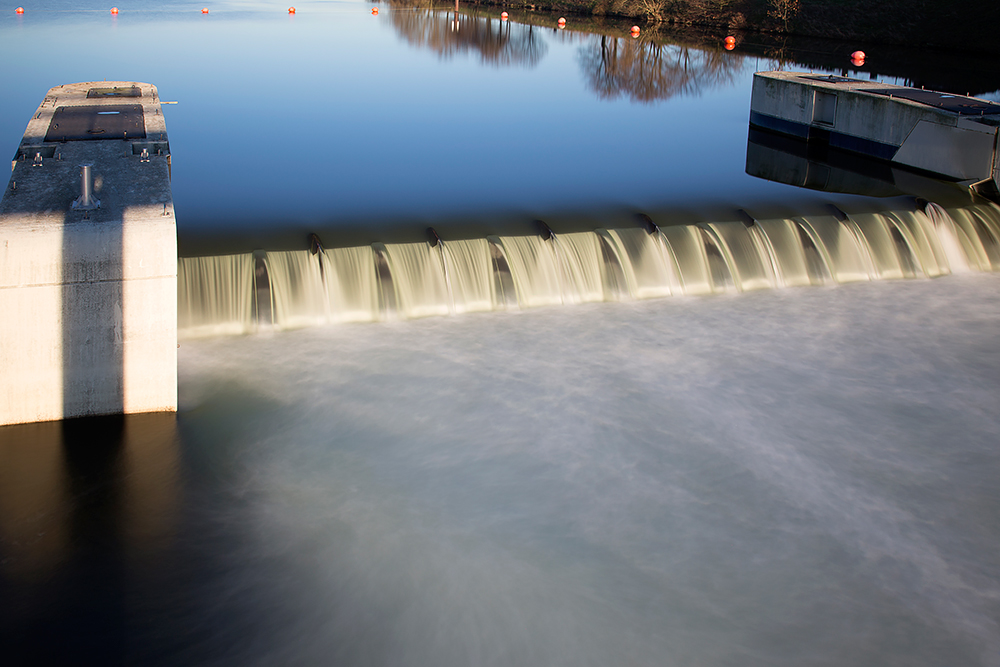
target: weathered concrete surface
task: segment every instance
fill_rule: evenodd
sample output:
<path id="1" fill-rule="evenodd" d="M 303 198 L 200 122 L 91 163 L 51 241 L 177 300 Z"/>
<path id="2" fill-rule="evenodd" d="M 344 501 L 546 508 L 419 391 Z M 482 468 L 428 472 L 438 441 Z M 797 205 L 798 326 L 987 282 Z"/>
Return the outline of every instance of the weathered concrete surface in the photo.
<path id="1" fill-rule="evenodd" d="M 977 180 L 995 177 L 997 126 L 991 119 L 966 116 L 910 100 L 872 92 L 899 90 L 900 94 L 913 89 L 871 81 L 845 80 L 834 77 L 828 81 L 819 76 L 793 72 L 763 72 L 755 74 L 751 103 L 751 122 L 772 130 L 806 138 L 816 136 L 828 137 L 829 145 L 866 154 L 898 164 L 927 171 L 957 180 Z"/>
<path id="2" fill-rule="evenodd" d="M 51 89 L 29 123 L 0 206 L 0 425 L 91 415 L 176 410 L 176 231 L 170 186 L 169 149 L 158 93 L 153 85 L 128 82 L 96 82 L 64 85 Z M 56 108 L 68 106 L 142 104 L 146 138 L 45 142 L 44 138 Z M 94 193 L 101 207 L 91 211 L 73 210 L 72 203 L 80 194 L 80 163 L 93 163 Z M 91 88 L 133 87 L 140 88 L 141 97 L 87 99 Z"/>

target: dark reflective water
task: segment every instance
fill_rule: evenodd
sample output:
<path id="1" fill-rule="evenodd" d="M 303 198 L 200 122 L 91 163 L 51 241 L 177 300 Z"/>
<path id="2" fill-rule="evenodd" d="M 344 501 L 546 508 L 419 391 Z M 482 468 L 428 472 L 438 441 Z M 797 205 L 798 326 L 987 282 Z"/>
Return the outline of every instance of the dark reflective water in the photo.
<path id="1" fill-rule="evenodd" d="M 177 575 L 178 561 L 172 557 L 183 522 L 181 482 L 182 458 L 175 415 L 153 414 L 22 425 L 0 429 L 0 600 L 0 640 L 5 662 L 12 664 L 124 664 L 134 651 L 135 637 L 150 631 L 149 623 L 163 620 L 149 614 L 170 601 L 164 597 L 165 582 Z"/>

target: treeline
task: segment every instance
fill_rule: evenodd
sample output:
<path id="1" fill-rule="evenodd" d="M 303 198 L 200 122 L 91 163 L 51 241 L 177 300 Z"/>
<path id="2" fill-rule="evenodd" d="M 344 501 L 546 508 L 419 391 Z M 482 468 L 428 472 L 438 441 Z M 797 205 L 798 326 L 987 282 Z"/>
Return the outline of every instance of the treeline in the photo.
<path id="1" fill-rule="evenodd" d="M 984 53 L 1000 54 L 1000 0 L 811 0 L 462 0 L 463 4 L 495 5 L 514 9 L 543 10 L 564 13 L 628 18 L 646 22 L 709 27 L 850 40 L 861 42 L 928 47 Z"/>

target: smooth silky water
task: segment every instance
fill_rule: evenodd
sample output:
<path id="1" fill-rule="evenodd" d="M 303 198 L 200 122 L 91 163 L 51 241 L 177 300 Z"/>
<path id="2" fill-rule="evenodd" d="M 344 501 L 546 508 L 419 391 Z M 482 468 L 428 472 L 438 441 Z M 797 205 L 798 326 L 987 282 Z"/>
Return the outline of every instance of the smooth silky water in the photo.
<path id="1" fill-rule="evenodd" d="M 293 17 L 261 3 L 151 6 L 83 9 L 58 4 L 0 17 L 1 138 L 12 152 L 41 95 L 53 84 L 102 78 L 151 81 L 161 90 L 170 135 L 179 238 L 180 412 L 0 428 L 0 661 L 5 664 L 378 665 L 1000 665 L 1000 416 L 1000 276 L 1000 208 L 925 179 L 898 197 L 880 199 L 807 191 L 745 174 L 751 73 L 776 63 L 715 47 L 686 47 L 511 24 L 464 12 L 454 33 L 452 13 L 354 2 L 308 2 Z M 310 253 L 307 233 L 317 232 L 326 246 Z M 425 227 L 440 229 L 443 243 L 428 244 Z M 660 227 L 652 230 L 633 215 L 645 210 Z"/>

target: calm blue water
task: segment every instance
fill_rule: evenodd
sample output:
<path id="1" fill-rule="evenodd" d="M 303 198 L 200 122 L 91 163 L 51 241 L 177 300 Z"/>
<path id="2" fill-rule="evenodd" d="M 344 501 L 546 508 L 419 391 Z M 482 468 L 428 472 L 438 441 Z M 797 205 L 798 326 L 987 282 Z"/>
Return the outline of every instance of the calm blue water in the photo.
<path id="1" fill-rule="evenodd" d="M 586 208 L 596 203 L 644 205 L 684 192 L 709 193 L 718 179 L 759 187 L 742 174 L 749 77 L 704 93 L 706 98 L 681 98 L 667 115 L 662 104 L 634 105 L 627 100 L 601 101 L 586 86 L 578 64 L 581 41 L 544 31 L 545 54 L 533 66 L 484 64 L 474 51 L 442 59 L 434 51 L 409 44 L 394 27 L 390 9 L 373 17 L 366 2 L 305 3 L 293 18 L 277 7 L 220 8 L 206 17 L 192 9 L 129 14 L 126 6 L 115 20 L 104 11 L 24 18 L 5 30 L 3 60 L 17 61 L 54 30 L 87 43 L 84 56 L 48 52 L 25 73 L 15 72 L 3 87 L 18 96 L 4 105 L 3 132 L 12 154 L 25 122 L 47 88 L 62 81 L 109 78 L 147 80 L 158 85 L 162 99 L 180 102 L 165 110 L 174 158 L 173 188 L 183 235 L 186 224 L 244 226 L 249 222 L 270 225 L 286 220 L 354 222 L 358 219 L 469 213 L 490 209 Z M 674 125 L 672 113 L 690 117 L 699 127 Z M 752 71 L 753 64 L 732 58 L 733 72 Z"/>
<path id="2" fill-rule="evenodd" d="M 469 665 L 868 666 L 1000 665 L 1000 492 L 999 281 L 994 274 L 949 277 L 491 313 L 184 342 L 179 353 L 180 412 L 0 428 L 0 662 L 7 664 L 458 666 Z M 444 17 L 358 2 L 307 2 L 290 18 L 284 5 L 252 3 L 158 5 L 122 2 L 116 19 L 103 7 L 50 3 L 0 15 L 0 148 L 13 154 L 27 120 L 49 87 L 71 81 L 119 79 L 155 82 L 164 101 L 173 158 L 173 188 L 180 234 L 391 224 L 411 225 L 494 216 L 740 205 L 759 199 L 795 209 L 799 202 L 836 199 L 745 175 L 750 76 L 769 62 L 742 54 L 663 46 L 653 99 L 632 78 L 599 77 L 600 37 L 513 25 L 466 21 L 452 40 Z"/>
<path id="3" fill-rule="evenodd" d="M 256 227 L 358 226 L 373 221 L 480 217 L 495 212 L 541 217 L 555 212 L 626 208 L 644 210 L 722 200 L 742 206 L 759 199 L 787 201 L 803 195 L 795 189 L 754 179 L 744 173 L 751 74 L 774 63 L 715 45 L 708 52 L 666 44 L 654 62 L 647 42 L 645 74 L 624 66 L 610 73 L 600 68 L 601 37 L 516 24 L 464 18 L 459 32 L 450 31 L 447 13 L 429 17 L 427 11 L 386 6 L 374 17 L 367 2 L 302 2 L 292 17 L 277 3 L 213 3 L 209 16 L 200 14 L 201 4 L 120 3 L 120 15 L 112 17 L 104 5 L 67 3 L 27 4 L 25 15 L 0 14 L 0 58 L 9 65 L 0 74 L 5 103 L 0 108 L 0 151 L 14 152 L 26 122 L 49 87 L 71 81 L 114 79 L 156 83 L 162 99 L 179 103 L 164 107 L 173 156 L 173 189 L 181 238 L 209 229 L 240 230 Z M 624 58 L 633 43 L 622 31 L 617 38 Z"/>

